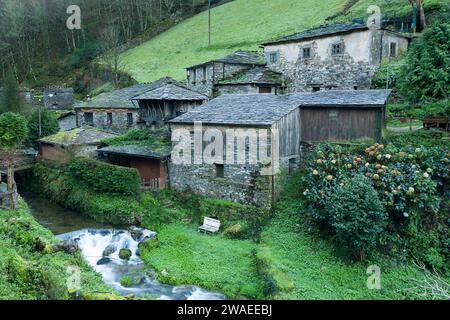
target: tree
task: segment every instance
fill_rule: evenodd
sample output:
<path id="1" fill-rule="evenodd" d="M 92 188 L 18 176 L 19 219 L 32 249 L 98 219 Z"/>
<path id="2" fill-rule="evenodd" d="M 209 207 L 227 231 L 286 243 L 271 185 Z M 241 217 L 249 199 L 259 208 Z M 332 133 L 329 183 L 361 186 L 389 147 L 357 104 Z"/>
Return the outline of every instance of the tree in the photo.
<path id="1" fill-rule="evenodd" d="M 46 109 L 42 108 L 40 109 L 36 109 L 32 114 L 28 122 L 28 128 L 29 132 L 28 139 L 31 143 L 33 143 L 42 137 L 51 135 L 57 133 L 59 130 L 59 125 L 56 114 Z"/>
<path id="2" fill-rule="evenodd" d="M 414 13 L 418 15 L 419 18 L 418 22 L 416 26 L 416 31 L 420 32 L 426 28 L 426 20 L 424 6 L 424 0 L 408 0 L 413 7 L 413 9 Z M 417 9 L 417 14 L 416 12 Z"/>
<path id="3" fill-rule="evenodd" d="M 19 148 L 28 136 L 28 132 L 27 121 L 25 117 L 19 114 L 10 112 L 7 112 L 0 115 L 0 148 L 8 150 Z"/>
<path id="4" fill-rule="evenodd" d="M 120 32 L 117 26 L 109 26 L 104 32 L 102 36 L 103 43 L 105 52 L 104 57 L 107 63 L 112 69 L 114 73 L 114 83 L 117 87 L 119 80 L 120 56 L 121 52 L 120 50 L 121 42 Z"/>
<path id="5" fill-rule="evenodd" d="M 450 23 L 444 21 L 438 21 L 430 27 L 426 29 L 422 36 L 414 41 L 410 48 L 406 57 L 406 62 L 402 67 L 398 81 L 398 89 L 401 94 L 413 103 L 425 102 L 429 100 L 448 99 L 450 92 Z"/>
<path id="6" fill-rule="evenodd" d="M 0 108 L 0 112 L 20 112 L 22 107 L 23 103 L 20 96 L 20 90 L 19 85 L 17 81 L 12 72 L 7 74 L 4 82 L 4 86 L 1 98 Z"/>

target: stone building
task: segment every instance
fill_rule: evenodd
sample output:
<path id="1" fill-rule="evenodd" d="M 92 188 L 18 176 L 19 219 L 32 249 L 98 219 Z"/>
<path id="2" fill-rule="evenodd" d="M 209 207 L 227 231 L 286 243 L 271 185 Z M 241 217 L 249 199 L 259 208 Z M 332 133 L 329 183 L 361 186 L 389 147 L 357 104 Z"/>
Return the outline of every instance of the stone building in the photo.
<path id="1" fill-rule="evenodd" d="M 72 111 L 68 112 L 67 112 L 60 115 L 57 120 L 59 125 L 60 131 L 68 131 L 76 128 L 77 127 L 76 118 L 76 113 Z"/>
<path id="2" fill-rule="evenodd" d="M 75 107 L 77 127 L 88 125 L 99 129 L 115 133 L 124 133 L 137 125 L 139 107 L 132 102 L 131 98 L 144 92 L 152 88 L 150 84 L 138 84 L 133 86 L 109 92 L 102 93 L 96 96 L 78 104 Z"/>
<path id="3" fill-rule="evenodd" d="M 76 156 L 83 156 L 95 158 L 97 157 L 97 149 L 103 146 L 102 140 L 116 136 L 113 134 L 109 133 L 90 127 L 84 127 L 66 131 L 62 131 L 50 136 L 39 139 L 39 157 L 46 162 L 66 165 Z"/>
<path id="4" fill-rule="evenodd" d="M 210 97 L 216 96 L 221 92 L 218 92 L 216 86 L 220 81 L 229 80 L 245 71 L 247 71 L 255 67 L 264 67 L 266 64 L 266 60 L 263 53 L 251 51 L 239 51 L 222 58 L 210 61 L 187 68 L 187 87 Z M 247 83 L 241 84 L 236 82 L 236 87 L 243 86 L 243 94 L 247 89 Z M 281 86 L 282 83 L 275 84 Z"/>
<path id="5" fill-rule="evenodd" d="M 284 93 L 286 80 L 282 74 L 282 73 L 271 70 L 269 68 L 262 66 L 258 66 L 244 70 L 222 80 L 219 80 L 215 86 L 216 95 L 229 94 L 240 94 L 263 93 L 267 93 L 280 94 Z"/>
<path id="6" fill-rule="evenodd" d="M 44 106 L 49 109 L 53 109 L 57 110 L 64 109 L 71 109 L 74 102 L 74 92 L 73 88 L 50 87 L 46 87 L 43 91 L 43 98 Z"/>
<path id="7" fill-rule="evenodd" d="M 288 79 L 288 92 L 305 91 L 312 91 L 338 89 L 348 90 L 361 89 L 370 89 L 371 79 L 376 69 L 384 59 L 391 59 L 406 51 L 409 43 L 409 38 L 397 32 L 385 29 L 370 29 L 363 24 L 349 22 L 329 25 L 324 25 L 262 44 L 264 49 L 269 68 L 275 71 L 282 72 Z"/>
<path id="8" fill-rule="evenodd" d="M 353 90 L 351 91 L 324 91 L 313 93 L 299 93 L 283 95 L 255 94 L 223 95 L 196 109 L 170 121 L 172 133 L 173 148 L 169 167 L 170 187 L 177 189 L 190 189 L 204 195 L 263 206 L 269 206 L 276 195 L 277 174 L 283 166 L 290 173 L 297 167 L 303 154 L 302 150 L 310 144 L 328 140 L 348 140 L 367 137 L 376 139 L 380 137 L 384 121 L 385 107 L 390 90 Z"/>
<path id="9" fill-rule="evenodd" d="M 208 96 L 189 89 L 184 85 L 169 77 L 165 77 L 151 84 L 151 88 L 140 95 L 134 96 L 131 100 L 135 105 L 139 106 L 139 124 L 149 127 L 153 126 L 158 127 L 165 125 L 170 120 L 184 113 L 194 109 L 208 100 Z"/>

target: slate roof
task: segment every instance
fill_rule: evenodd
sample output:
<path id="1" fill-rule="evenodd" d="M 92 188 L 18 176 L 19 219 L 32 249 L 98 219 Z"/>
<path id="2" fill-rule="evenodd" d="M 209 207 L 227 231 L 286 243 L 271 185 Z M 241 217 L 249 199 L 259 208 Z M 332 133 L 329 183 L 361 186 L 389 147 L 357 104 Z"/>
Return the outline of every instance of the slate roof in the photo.
<path id="1" fill-rule="evenodd" d="M 131 156 L 146 158 L 154 158 L 158 159 L 170 155 L 171 147 L 169 146 L 163 150 L 156 150 L 150 146 L 132 145 L 126 145 L 122 146 L 110 146 L 99 149 L 98 152 L 102 152 L 111 154 L 115 154 Z"/>
<path id="2" fill-rule="evenodd" d="M 340 23 L 330 24 L 324 25 L 306 30 L 292 35 L 286 36 L 276 40 L 263 43 L 263 45 L 277 44 L 279 43 L 294 42 L 302 40 L 320 37 L 337 34 L 351 32 L 351 31 L 368 29 L 368 27 L 364 24 L 349 22 L 342 22 Z"/>
<path id="3" fill-rule="evenodd" d="M 254 51 L 244 51 L 240 50 L 222 58 L 217 59 L 208 61 L 203 63 L 188 67 L 188 69 L 199 67 L 213 62 L 217 62 L 231 64 L 255 65 L 259 65 L 262 66 L 267 64 L 266 59 L 263 53 Z"/>
<path id="4" fill-rule="evenodd" d="M 113 108 L 120 109 L 124 108 L 133 109 L 140 109 L 137 105 L 133 104 L 131 100 L 132 98 L 150 90 L 166 85 L 168 83 L 175 83 L 183 85 L 170 77 L 166 77 L 151 83 L 138 84 L 125 88 L 103 93 L 88 100 L 80 103 L 75 106 L 75 109 L 87 108 L 98 109 L 115 109 Z"/>
<path id="5" fill-rule="evenodd" d="M 186 100 L 201 101 L 210 99 L 207 96 L 191 90 L 182 85 L 175 83 L 166 83 L 166 84 L 148 91 L 140 95 L 133 97 L 132 100 Z"/>
<path id="6" fill-rule="evenodd" d="M 218 85 L 249 84 L 266 84 L 281 85 L 286 82 L 282 73 L 276 72 L 266 67 L 262 66 L 257 66 L 247 70 L 245 70 L 226 79 L 219 81 Z"/>
<path id="7" fill-rule="evenodd" d="M 76 128 L 72 130 L 68 131 L 62 131 L 50 136 L 45 137 L 39 140 L 41 142 L 51 144 L 61 145 L 66 146 L 75 145 L 79 145 L 100 144 L 102 140 L 116 136 L 110 133 L 105 132 L 92 127 L 82 127 L 80 128 Z"/>
<path id="8" fill-rule="evenodd" d="M 372 107 L 380 107 L 385 104 L 390 94 L 391 90 L 357 90 L 339 91 L 322 91 L 314 93 L 298 93 L 286 95 L 260 94 L 233 94 L 220 96 L 203 105 L 176 118 L 169 122 L 175 124 L 199 122 L 211 124 L 223 124 L 246 125 L 263 126 L 270 125 L 277 121 L 292 111 L 299 107 L 358 107 L 363 108 Z"/>

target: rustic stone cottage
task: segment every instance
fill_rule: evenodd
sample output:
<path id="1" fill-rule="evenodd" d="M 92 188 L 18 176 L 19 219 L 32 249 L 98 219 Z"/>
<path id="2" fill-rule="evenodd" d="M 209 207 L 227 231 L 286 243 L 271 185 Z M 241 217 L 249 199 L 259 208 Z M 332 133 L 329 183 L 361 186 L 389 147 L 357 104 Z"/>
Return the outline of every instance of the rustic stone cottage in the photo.
<path id="1" fill-rule="evenodd" d="M 131 100 L 134 104 L 139 106 L 139 123 L 149 127 L 159 127 L 165 125 L 167 121 L 195 108 L 208 100 L 208 96 L 191 90 L 184 85 L 169 77 L 165 77 L 151 84 L 151 88 L 139 95 L 133 97 Z"/>
<path id="2" fill-rule="evenodd" d="M 381 136 L 381 131 L 384 124 L 384 110 L 390 91 L 384 90 L 363 90 L 359 91 L 327 91 L 312 93 L 299 93 L 287 95 L 254 94 L 238 95 L 223 95 L 196 109 L 170 121 L 172 133 L 173 148 L 169 168 L 170 184 L 173 189 L 192 189 L 200 194 L 264 206 L 270 205 L 275 196 L 276 176 L 280 167 L 285 166 L 290 172 L 298 166 L 304 144 L 320 142 L 326 140 L 348 140 L 366 137 L 377 138 Z"/>
<path id="3" fill-rule="evenodd" d="M 61 110 L 62 109 L 70 109 L 74 102 L 74 92 L 73 88 L 50 87 L 46 87 L 43 91 L 43 98 L 44 106 L 49 109 Z"/>
<path id="4" fill-rule="evenodd" d="M 77 126 L 81 126 L 88 125 L 106 131 L 117 133 L 123 133 L 136 126 L 138 118 L 138 106 L 132 103 L 131 98 L 146 91 L 151 88 L 151 84 L 138 84 L 133 86 L 109 92 L 102 93 L 92 98 L 78 104 L 74 107 L 76 114 Z"/>
<path id="5" fill-rule="evenodd" d="M 384 59 L 392 59 L 407 50 L 410 38 L 400 33 L 386 29 L 370 29 L 364 24 L 347 22 L 321 26 L 265 43 L 263 45 L 269 68 L 275 71 L 281 72 L 289 79 L 288 86 L 289 92 L 304 91 L 312 91 L 338 89 L 350 90 L 357 89 L 370 89 L 371 79 L 376 69 Z"/>
<path id="6" fill-rule="evenodd" d="M 265 70 L 266 60 L 263 53 L 252 51 L 239 51 L 222 58 L 210 61 L 187 68 L 187 82 L 188 88 L 202 93 L 210 97 L 217 96 L 222 92 L 247 93 L 269 93 L 269 91 L 275 93 L 276 90 L 284 85 L 280 74 L 269 70 Z M 252 70 L 255 66 L 260 68 Z"/>
<path id="7" fill-rule="evenodd" d="M 72 111 L 68 112 L 66 112 L 60 115 L 57 120 L 59 125 L 60 131 L 68 131 L 76 128 L 77 127 L 76 118 L 76 113 Z"/>
<path id="8" fill-rule="evenodd" d="M 84 127 L 66 131 L 61 131 L 53 135 L 39 139 L 39 156 L 41 159 L 50 163 L 63 164 L 68 164 L 76 156 L 97 157 L 96 151 L 103 145 L 102 140 L 116 136 L 113 134 L 109 133 L 90 127 Z"/>

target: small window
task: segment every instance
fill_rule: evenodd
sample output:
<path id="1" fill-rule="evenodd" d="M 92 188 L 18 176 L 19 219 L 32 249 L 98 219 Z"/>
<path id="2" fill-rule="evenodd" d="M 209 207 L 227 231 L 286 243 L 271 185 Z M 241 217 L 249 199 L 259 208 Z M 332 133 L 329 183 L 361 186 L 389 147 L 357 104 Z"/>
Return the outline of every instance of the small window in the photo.
<path id="1" fill-rule="evenodd" d="M 358 90 L 358 86 L 354 86 L 354 88 L 353 86 L 354 90 Z"/>
<path id="2" fill-rule="evenodd" d="M 338 111 L 336 110 L 330 110 L 329 112 L 329 116 L 330 120 L 337 120 L 338 116 Z"/>
<path id="3" fill-rule="evenodd" d="M 128 126 L 134 125 L 133 124 L 133 114 L 131 113 L 127 113 L 127 122 Z"/>
<path id="4" fill-rule="evenodd" d="M 389 55 L 392 59 L 393 58 L 397 56 L 397 44 L 395 42 L 391 42 L 390 45 L 390 51 Z"/>
<path id="5" fill-rule="evenodd" d="M 267 93 L 272 93 L 272 88 L 270 87 L 259 87 L 259 92 L 260 94 Z"/>
<path id="6" fill-rule="evenodd" d="M 225 177 L 224 176 L 224 165 L 222 164 L 215 164 L 216 173 L 216 177 L 221 178 Z"/>
<path id="7" fill-rule="evenodd" d="M 196 69 L 193 69 L 193 79 L 192 77 L 193 81 L 194 86 L 196 83 Z"/>
<path id="8" fill-rule="evenodd" d="M 276 52 L 273 52 L 269 53 L 269 63 L 272 64 L 277 63 L 278 61 L 278 53 Z"/>
<path id="9" fill-rule="evenodd" d="M 305 48 L 303 48 L 302 51 L 302 58 L 305 59 L 310 59 L 311 57 L 311 48 L 309 47 Z"/>
<path id="10" fill-rule="evenodd" d="M 113 123 L 113 114 L 111 113 L 107 113 L 107 124 L 110 125 Z"/>
<path id="11" fill-rule="evenodd" d="M 205 65 L 203 68 L 203 81 L 206 81 L 207 79 L 207 69 Z"/>
<path id="12" fill-rule="evenodd" d="M 84 115 L 84 120 L 87 125 L 93 125 L 93 113 L 89 112 L 85 112 Z"/>
<path id="13" fill-rule="evenodd" d="M 315 87 L 312 87 L 312 91 L 315 92 L 317 92 L 321 90 L 321 87 L 317 86 L 313 86 Z"/>
<path id="14" fill-rule="evenodd" d="M 343 53 L 343 44 L 341 43 L 334 43 L 336 44 L 332 44 L 332 49 L 331 51 L 332 55 L 339 55 Z"/>

